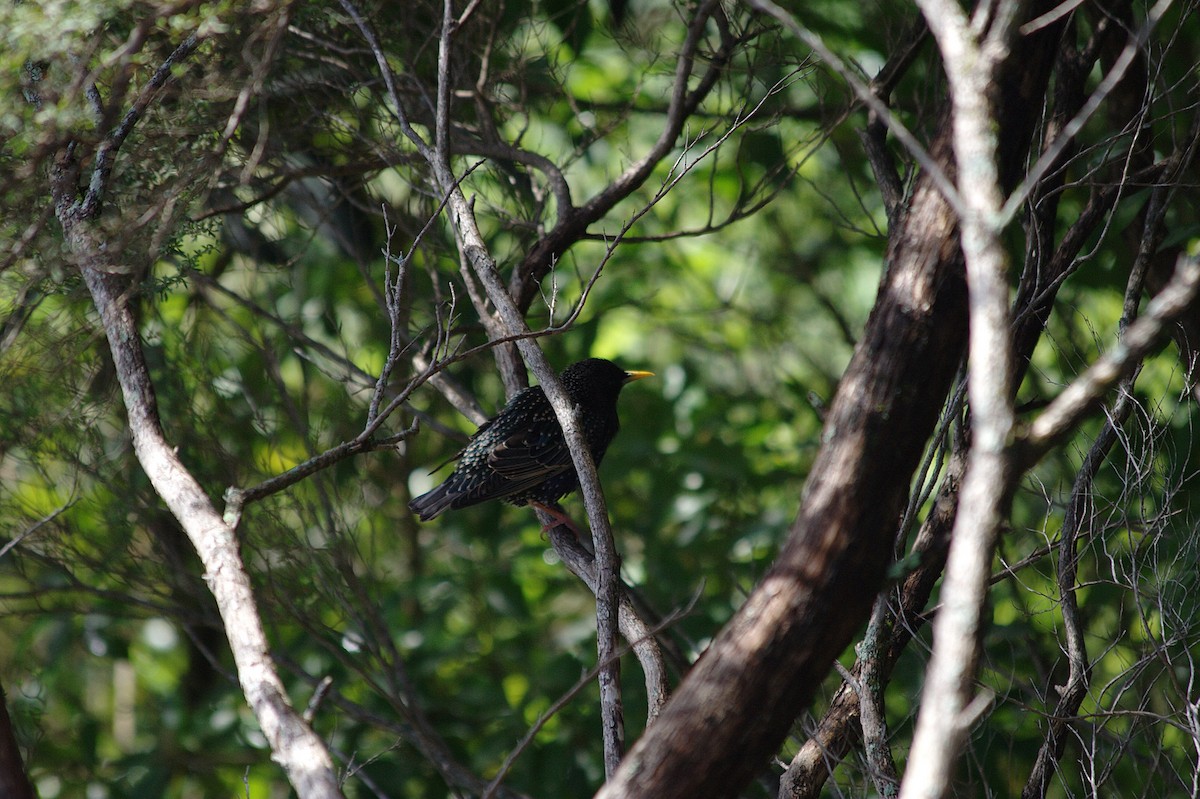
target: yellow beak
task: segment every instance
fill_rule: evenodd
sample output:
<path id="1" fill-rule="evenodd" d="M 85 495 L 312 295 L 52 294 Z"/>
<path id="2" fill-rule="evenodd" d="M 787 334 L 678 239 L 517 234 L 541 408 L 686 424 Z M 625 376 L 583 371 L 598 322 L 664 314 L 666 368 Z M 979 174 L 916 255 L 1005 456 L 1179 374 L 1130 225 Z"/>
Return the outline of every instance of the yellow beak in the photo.
<path id="1" fill-rule="evenodd" d="M 626 373 L 625 383 L 631 382 L 640 379 L 654 376 L 654 372 L 644 371 L 627 371 Z"/>

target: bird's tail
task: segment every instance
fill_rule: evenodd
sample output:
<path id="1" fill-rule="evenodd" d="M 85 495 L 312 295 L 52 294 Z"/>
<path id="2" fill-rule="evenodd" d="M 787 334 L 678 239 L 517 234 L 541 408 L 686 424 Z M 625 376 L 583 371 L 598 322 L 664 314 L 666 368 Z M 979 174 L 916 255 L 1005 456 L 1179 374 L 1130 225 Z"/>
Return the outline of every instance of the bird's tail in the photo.
<path id="1" fill-rule="evenodd" d="M 409 508 L 418 515 L 421 521 L 431 520 L 452 506 L 454 497 L 447 488 L 446 484 L 442 484 L 430 491 L 413 499 L 409 504 Z"/>

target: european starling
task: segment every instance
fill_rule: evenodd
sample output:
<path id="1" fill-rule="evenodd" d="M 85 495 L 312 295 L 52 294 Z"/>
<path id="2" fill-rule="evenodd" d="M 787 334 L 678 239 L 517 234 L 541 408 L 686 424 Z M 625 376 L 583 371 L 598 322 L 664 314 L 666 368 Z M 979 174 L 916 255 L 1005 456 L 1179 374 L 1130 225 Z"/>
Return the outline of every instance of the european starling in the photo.
<path id="1" fill-rule="evenodd" d="M 408 503 L 422 521 L 430 520 L 449 509 L 456 509 L 499 498 L 515 505 L 549 505 L 578 488 L 578 479 L 562 430 L 551 405 L 539 385 L 519 392 L 496 416 L 479 427 L 466 447 L 459 454 L 456 469 L 442 484 Z M 579 408 L 582 433 L 594 461 L 598 466 L 620 426 L 615 403 L 624 384 L 653 374 L 645 371 L 625 371 L 608 360 L 592 358 L 567 366 L 560 377 L 569 399 Z"/>

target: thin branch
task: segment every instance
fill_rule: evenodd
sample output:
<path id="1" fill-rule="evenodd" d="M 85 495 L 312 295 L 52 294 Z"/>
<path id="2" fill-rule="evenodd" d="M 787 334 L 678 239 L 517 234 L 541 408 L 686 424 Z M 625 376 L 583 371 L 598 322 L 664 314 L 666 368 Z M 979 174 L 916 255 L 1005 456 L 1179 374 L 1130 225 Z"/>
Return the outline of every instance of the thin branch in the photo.
<path id="1" fill-rule="evenodd" d="M 245 506 L 287 489 L 308 477 L 352 456 L 367 452 L 393 448 L 416 433 L 418 423 L 414 422 L 408 429 L 382 439 L 374 439 L 371 433 L 364 432 L 354 439 L 340 444 L 312 457 L 284 472 L 248 488 L 228 487 L 223 494 L 226 505 L 223 517 L 228 526 L 237 529 Z M 376 422 L 381 422 L 387 415 L 382 415 Z"/>
<path id="2" fill-rule="evenodd" d="M 7 555 L 10 551 L 20 545 L 24 540 L 32 535 L 45 525 L 55 519 L 75 504 L 77 500 L 72 499 L 27 527 L 26 529 L 14 536 L 0 548 L 0 559 Z"/>
<path id="3" fill-rule="evenodd" d="M 172 70 L 195 51 L 201 41 L 194 32 L 186 38 L 163 62 L 154 73 L 114 131 L 101 142 L 96 153 L 88 189 L 82 201 L 79 212 L 84 218 L 93 219 L 99 214 L 117 154 L 128 137 L 158 92 L 172 75 Z"/>
<path id="4" fill-rule="evenodd" d="M 1079 538 L 1094 536 L 1096 523 L 1092 495 L 1095 479 L 1132 408 L 1133 389 L 1140 363 L 1119 385 L 1117 397 L 1106 415 L 1105 425 L 1089 450 L 1077 475 L 1063 521 L 1059 542 L 1058 581 L 1068 664 L 1067 681 L 1059 690 L 1059 699 L 1048 721 L 1046 735 L 1022 793 L 1022 799 L 1041 799 L 1049 788 L 1054 766 L 1060 761 L 1066 745 L 1068 724 L 1077 713 L 1086 695 L 1091 673 L 1076 589 Z M 1131 322 L 1136 318 L 1151 257 L 1161 239 L 1167 189 L 1160 184 L 1152 192 L 1138 254 L 1130 271 L 1125 292 L 1119 335 L 1123 335 Z"/>
<path id="5" fill-rule="evenodd" d="M 514 271 L 510 281 L 510 291 L 519 308 L 526 308 L 536 295 L 537 283 L 551 267 L 561 253 L 587 233 L 588 226 L 599 220 L 649 179 L 657 165 L 668 156 L 682 133 L 685 123 L 709 94 L 735 52 L 736 41 L 718 0 L 704 0 L 695 8 L 679 53 L 662 133 L 646 153 L 573 213 L 562 217 L 556 225 L 534 245 Z M 700 45 L 711 21 L 715 21 L 721 43 L 717 51 L 707 58 L 708 67 L 689 92 Z"/>
<path id="6" fill-rule="evenodd" d="M 1026 463 L 1032 463 L 1070 432 L 1099 402 L 1103 395 L 1156 346 L 1167 327 L 1191 307 L 1200 284 L 1200 259 L 1193 255 L 1179 257 L 1174 277 L 1149 303 L 1146 313 L 1129 327 L 1124 339 L 1102 356 L 1075 381 L 1062 392 L 1030 426 L 1020 441 Z"/>
<path id="7" fill-rule="evenodd" d="M 1000 211 L 1000 216 L 1007 221 L 1016 215 L 1033 189 L 1050 169 L 1054 167 L 1065 148 L 1071 145 L 1075 137 L 1108 96 L 1120 83 L 1126 72 L 1148 40 L 1151 33 L 1171 5 L 1174 0 L 1159 0 L 1148 13 L 1145 23 L 1129 41 L 1103 79 L 1079 111 L 1064 127 L 1061 133 L 1044 152 L 1007 199 Z"/>
<path id="8" fill-rule="evenodd" d="M 336 352 L 326 344 L 309 336 L 298 326 L 291 323 L 239 293 L 228 288 L 210 276 L 200 272 L 192 272 L 191 278 L 227 297 L 248 310 L 254 315 L 271 323 L 284 332 L 290 341 L 303 345 L 292 348 L 296 355 L 312 363 L 331 378 L 347 384 L 350 392 L 357 388 L 374 388 L 378 383 L 378 377 L 363 370 L 346 355 Z M 460 413 L 479 424 L 486 420 L 487 416 L 474 398 L 445 372 L 446 367 L 506 342 L 506 340 L 492 341 L 464 350 L 446 353 L 445 325 L 437 327 L 435 334 L 438 343 L 434 349 L 443 351 L 440 357 L 432 359 L 422 352 L 413 350 L 412 362 L 419 375 L 426 375 L 429 382 L 437 388 Z M 410 407 L 409 411 L 427 424 L 446 433 L 451 433 L 426 414 Z M 331 368 L 316 358 L 314 354 L 329 360 L 341 370 L 341 374 L 334 374 Z M 559 331 L 551 329 L 534 332 L 534 336 L 551 335 Z M 376 412 L 370 423 L 387 416 L 390 411 Z M 404 348 L 410 348 L 416 339 L 405 337 Z"/>
<path id="9" fill-rule="evenodd" d="M 532 167 L 544 175 L 556 202 L 556 216 L 560 219 L 575 212 L 576 208 L 572 199 L 570 186 L 561 169 L 551 160 L 543 155 L 520 148 L 501 141 L 492 142 L 472 139 L 452 139 L 450 146 L 453 154 L 482 156 L 493 160 L 510 161 Z"/>
<path id="10" fill-rule="evenodd" d="M 889 225 L 895 226 L 898 216 L 903 211 L 904 188 L 893 157 L 886 143 L 888 124 L 873 110 L 869 110 L 867 126 L 858 134 L 880 191 Z M 923 19 L 919 19 L 914 28 L 903 40 L 906 44 L 896 49 L 868 86 L 873 96 L 886 106 L 895 85 L 915 60 L 917 54 L 927 39 L 928 28 Z"/>
<path id="11" fill-rule="evenodd" d="M 1029 35 L 1049 26 L 1060 19 L 1068 15 L 1082 4 L 1085 0 L 1065 0 L 1057 6 L 1036 18 L 1022 25 L 1019 30 L 1021 35 Z"/>
<path id="12" fill-rule="evenodd" d="M 402 131 L 426 162 L 433 161 L 435 154 L 428 144 L 412 126 L 400 97 L 395 82 L 394 74 L 389 64 L 385 53 L 373 31 L 351 0 L 339 0 L 340 5 L 347 13 L 367 42 L 375 58 L 391 102 L 390 110 L 396 115 Z"/>
<path id="13" fill-rule="evenodd" d="M 1059 591 L 1068 666 L 1067 681 L 1058 689 L 1059 699 L 1048 720 L 1045 737 L 1022 793 L 1022 799 L 1037 799 L 1045 796 L 1054 772 L 1054 767 L 1061 757 L 1068 739 L 1068 727 L 1086 695 L 1091 673 L 1076 589 L 1079 539 L 1092 535 L 1095 523 L 1092 493 L 1095 478 L 1117 438 L 1117 430 L 1130 412 L 1132 383 L 1130 378 L 1118 396 L 1104 427 L 1091 447 L 1075 480 L 1058 544 L 1057 580 Z"/>
<path id="14" fill-rule="evenodd" d="M 388 354 L 376 382 L 367 411 L 367 422 L 373 421 L 379 412 L 379 408 L 392 374 L 405 347 L 404 341 L 403 306 L 403 287 L 406 280 L 408 267 L 412 257 L 436 215 L 431 215 L 422 229 L 417 235 L 410 250 L 401 256 L 392 256 L 391 244 L 396 232 L 388 219 L 386 205 L 383 209 L 385 232 L 384 269 L 384 301 L 388 315 L 390 332 Z M 443 329 L 439 326 L 436 338 L 439 343 L 443 338 Z"/>
<path id="15" fill-rule="evenodd" d="M 829 48 L 817 34 L 800 24 L 795 17 L 771 0 L 745 0 L 746 4 L 755 10 L 774 18 L 814 51 L 820 59 L 842 78 L 868 109 L 879 118 L 920 165 L 937 187 L 950 206 L 961 216 L 964 209 L 958 190 L 942 168 L 899 118 L 893 115 L 888 107 L 874 91 Z"/>
<path id="16" fill-rule="evenodd" d="M 888 608 L 889 592 L 885 591 L 878 596 L 864 640 L 856 649 L 861 665 L 861 680 L 856 680 L 849 672 L 841 669 L 844 678 L 858 694 L 863 744 L 872 781 L 881 797 L 896 797 L 900 782 L 893 756 L 887 742 L 887 727 L 884 712 L 883 690 L 887 673 L 885 644 L 889 637 L 894 619 Z"/>
<path id="17" fill-rule="evenodd" d="M 999 172 L 999 147 L 993 89 L 996 75 L 1008 54 L 1018 3 L 1014 0 L 1000 0 L 990 7 L 995 14 L 982 41 L 976 31 L 984 27 L 979 17 L 971 23 L 954 0 L 917 0 L 938 45 L 951 91 L 953 142 L 961 203 L 959 209 L 971 311 L 968 341 L 968 390 L 972 428 L 971 448 L 942 589 L 943 607 L 934 624 L 934 652 L 929 666 L 901 797 L 940 797 L 948 791 L 952 765 L 985 696 L 972 697 L 989 564 L 1011 490 L 1014 473 L 1009 441 L 1014 421 L 1011 381 L 1013 360 L 1006 253 L 999 236 L 1004 223 L 997 214 L 1003 202 Z"/>

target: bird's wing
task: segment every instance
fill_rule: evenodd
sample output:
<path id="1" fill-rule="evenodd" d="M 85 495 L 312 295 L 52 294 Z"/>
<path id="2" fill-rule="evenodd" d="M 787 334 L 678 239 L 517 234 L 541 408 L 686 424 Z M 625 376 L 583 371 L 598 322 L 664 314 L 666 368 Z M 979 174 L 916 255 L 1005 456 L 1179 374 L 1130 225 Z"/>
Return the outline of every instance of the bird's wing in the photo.
<path id="1" fill-rule="evenodd" d="M 574 467 L 570 455 L 561 434 L 553 435 L 546 429 L 539 431 L 524 430 L 507 437 L 490 451 L 488 457 L 489 467 L 509 481 L 509 489 L 527 488 Z"/>

